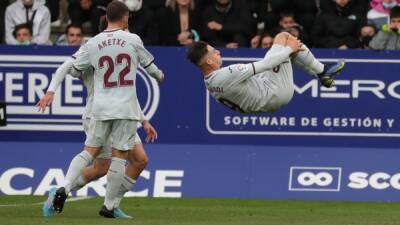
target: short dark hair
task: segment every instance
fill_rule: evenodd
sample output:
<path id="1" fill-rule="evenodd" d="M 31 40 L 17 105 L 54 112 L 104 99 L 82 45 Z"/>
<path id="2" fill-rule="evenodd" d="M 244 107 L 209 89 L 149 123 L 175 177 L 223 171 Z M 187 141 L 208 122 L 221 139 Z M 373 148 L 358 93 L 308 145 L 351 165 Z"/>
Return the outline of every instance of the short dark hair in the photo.
<path id="1" fill-rule="evenodd" d="M 294 20 L 294 13 L 289 11 L 283 11 L 285 12 L 281 12 L 280 15 L 280 20 L 284 18 L 285 17 L 292 17 Z"/>
<path id="2" fill-rule="evenodd" d="M 272 34 L 271 34 L 267 31 L 266 31 L 262 33 L 261 36 L 261 40 L 266 37 L 270 37 L 273 38 Z"/>
<path id="3" fill-rule="evenodd" d="M 400 16 L 400 7 L 398 6 L 395 7 L 390 10 L 390 19 L 395 18 L 399 18 Z"/>
<path id="4" fill-rule="evenodd" d="M 28 23 L 24 23 L 22 24 L 16 25 L 14 29 L 13 34 L 14 38 L 18 37 L 17 36 L 17 32 L 22 29 L 28 29 L 30 33 L 31 36 L 33 36 L 33 30 L 30 24 Z"/>
<path id="5" fill-rule="evenodd" d="M 129 14 L 129 10 L 127 6 L 123 3 L 119 1 L 115 0 L 113 1 L 107 5 L 106 13 L 106 17 L 109 22 L 117 22 L 121 20 L 126 14 Z"/>
<path id="6" fill-rule="evenodd" d="M 200 41 L 198 42 L 193 43 L 187 53 L 187 57 L 193 64 L 198 65 L 203 58 L 208 52 L 207 46 L 209 44 L 203 41 Z"/>
<path id="7" fill-rule="evenodd" d="M 70 28 L 77 28 L 81 30 L 82 33 L 83 31 L 83 29 L 81 25 L 75 24 L 70 24 L 66 27 L 65 32 L 66 36 L 67 35 L 69 31 Z"/>

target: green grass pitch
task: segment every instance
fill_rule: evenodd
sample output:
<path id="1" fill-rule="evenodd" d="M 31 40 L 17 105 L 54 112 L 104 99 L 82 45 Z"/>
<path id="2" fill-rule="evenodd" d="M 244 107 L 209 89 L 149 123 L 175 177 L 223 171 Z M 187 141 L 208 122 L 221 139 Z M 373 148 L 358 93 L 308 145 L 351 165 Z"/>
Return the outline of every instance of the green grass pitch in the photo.
<path id="1" fill-rule="evenodd" d="M 365 203 L 343 202 L 297 201 L 256 200 L 240 199 L 193 199 L 189 198 L 177 199 L 131 198 L 125 198 L 120 206 L 129 214 L 135 217 L 131 220 L 123 219 L 105 219 L 97 215 L 103 200 L 102 198 L 94 198 L 66 203 L 63 213 L 51 219 L 46 219 L 42 217 L 40 202 L 44 201 L 46 197 L 20 196 L 0 196 L 0 225 L 36 225 L 50 224 L 99 225 L 105 224 L 176 225 L 280 225 L 400 225 L 400 203 Z"/>

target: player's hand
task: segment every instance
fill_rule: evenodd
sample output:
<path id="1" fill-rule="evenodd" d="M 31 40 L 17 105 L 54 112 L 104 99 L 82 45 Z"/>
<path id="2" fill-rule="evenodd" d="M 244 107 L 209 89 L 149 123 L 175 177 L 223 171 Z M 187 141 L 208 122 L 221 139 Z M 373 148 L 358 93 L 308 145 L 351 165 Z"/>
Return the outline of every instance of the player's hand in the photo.
<path id="1" fill-rule="evenodd" d="M 50 106 L 52 104 L 54 97 L 54 92 L 48 91 L 47 93 L 46 91 L 45 97 L 44 95 L 36 105 L 38 108 L 38 112 L 44 112 L 47 106 Z"/>
<path id="2" fill-rule="evenodd" d="M 212 30 L 217 30 L 217 31 L 221 30 L 223 26 L 221 26 L 223 25 L 214 21 L 212 21 L 208 23 L 208 28 Z"/>
<path id="3" fill-rule="evenodd" d="M 194 42 L 193 41 L 192 39 L 187 39 L 183 41 L 180 41 L 180 44 L 184 46 L 190 45 Z"/>
<path id="4" fill-rule="evenodd" d="M 338 50 L 339 49 L 348 49 L 348 46 L 344 44 L 344 45 L 339 46 Z"/>
<path id="5" fill-rule="evenodd" d="M 290 35 L 287 40 L 286 45 L 289 47 L 293 50 L 293 53 L 296 53 L 303 50 L 302 47 L 303 43 L 298 39 L 297 38 Z"/>
<path id="6" fill-rule="evenodd" d="M 146 143 L 153 142 L 158 138 L 158 136 L 157 132 L 153 126 L 152 126 L 148 120 L 144 120 L 143 123 L 143 127 L 147 135 L 146 140 L 145 138 Z"/>
<path id="7" fill-rule="evenodd" d="M 189 39 L 191 33 L 188 31 L 184 31 L 182 32 L 178 35 L 177 39 L 179 42 L 183 42 L 187 40 L 188 39 Z"/>
<path id="8" fill-rule="evenodd" d="M 238 43 L 234 42 L 230 42 L 232 43 L 228 43 L 226 46 L 226 48 L 238 48 Z"/>
<path id="9" fill-rule="evenodd" d="M 157 81 L 160 86 L 162 82 L 163 83 L 165 79 L 165 78 L 164 74 L 162 70 L 158 70 L 160 71 L 160 79 L 158 80 Z"/>

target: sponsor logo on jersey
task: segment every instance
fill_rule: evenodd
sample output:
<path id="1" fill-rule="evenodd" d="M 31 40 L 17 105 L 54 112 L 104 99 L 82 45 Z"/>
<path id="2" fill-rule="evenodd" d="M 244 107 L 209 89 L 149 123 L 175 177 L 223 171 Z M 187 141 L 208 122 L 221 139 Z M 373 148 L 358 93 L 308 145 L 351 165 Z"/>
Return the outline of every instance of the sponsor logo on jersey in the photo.
<path id="1" fill-rule="evenodd" d="M 240 72 L 244 72 L 248 70 L 250 68 L 245 64 L 239 64 L 235 66 L 235 69 Z"/>

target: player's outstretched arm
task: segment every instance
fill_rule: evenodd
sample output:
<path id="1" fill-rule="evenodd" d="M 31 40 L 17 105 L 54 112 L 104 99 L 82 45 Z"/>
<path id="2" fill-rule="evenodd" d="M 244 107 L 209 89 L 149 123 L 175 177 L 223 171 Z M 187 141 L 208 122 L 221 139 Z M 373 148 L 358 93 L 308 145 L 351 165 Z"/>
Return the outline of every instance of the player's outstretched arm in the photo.
<path id="1" fill-rule="evenodd" d="M 265 71 L 270 70 L 288 60 L 293 51 L 290 47 L 278 45 L 274 45 L 269 51 L 266 57 L 266 58 L 263 59 L 259 61 L 253 63 L 255 71 L 255 73 L 260 73 Z"/>
<path id="2" fill-rule="evenodd" d="M 50 84 L 45 95 L 40 99 L 36 106 L 38 107 L 38 111 L 44 112 L 46 107 L 51 105 L 53 101 L 55 92 L 65 78 L 68 73 L 68 72 L 72 66 L 72 57 L 71 59 L 67 59 L 56 71 L 54 75 L 51 80 Z"/>
<path id="3" fill-rule="evenodd" d="M 286 32 L 282 32 L 275 36 L 274 44 L 268 52 L 265 58 L 262 60 L 254 63 L 255 73 L 265 72 L 263 71 L 269 70 L 281 64 L 289 59 L 290 55 L 298 52 L 304 50 L 302 47 L 303 43 L 295 37 Z"/>

